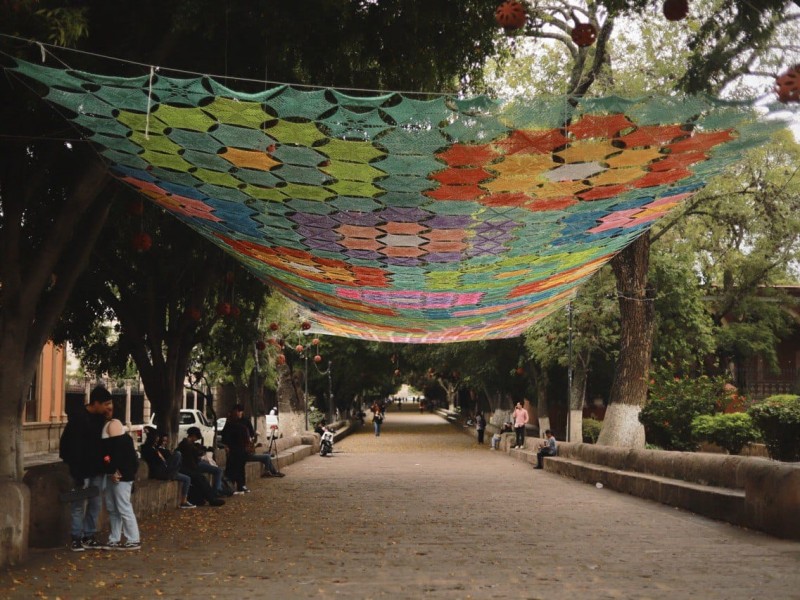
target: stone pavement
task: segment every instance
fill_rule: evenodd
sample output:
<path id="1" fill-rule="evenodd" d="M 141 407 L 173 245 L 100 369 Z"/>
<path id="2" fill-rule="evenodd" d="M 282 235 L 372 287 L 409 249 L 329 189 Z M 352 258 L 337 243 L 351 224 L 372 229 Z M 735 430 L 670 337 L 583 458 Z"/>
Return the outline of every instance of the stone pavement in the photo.
<path id="1" fill-rule="evenodd" d="M 313 456 L 286 469 L 287 478 L 252 481 L 252 494 L 231 498 L 224 507 L 177 511 L 140 523 L 144 548 L 138 552 L 71 552 L 64 550 L 33 551 L 29 562 L 0 576 L 0 598 L 377 598 L 560 598 L 777 599 L 800 598 L 800 545 L 543 472 L 475 443 L 474 437 L 436 416 L 407 410 L 388 414 L 380 437 L 373 436 L 370 424 L 338 443 L 332 457 Z"/>

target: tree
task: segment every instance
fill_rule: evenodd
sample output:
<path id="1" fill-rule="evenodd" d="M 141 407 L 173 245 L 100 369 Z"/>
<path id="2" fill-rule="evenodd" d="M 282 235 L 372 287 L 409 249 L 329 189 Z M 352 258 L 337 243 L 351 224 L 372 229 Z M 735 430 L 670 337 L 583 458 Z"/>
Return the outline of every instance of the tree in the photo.
<path id="1" fill-rule="evenodd" d="M 611 394 L 610 404 L 598 443 L 609 445 L 643 445 L 645 436 L 636 416 L 647 398 L 647 376 L 652 349 L 654 308 L 652 288 L 647 282 L 650 241 L 646 232 L 616 256 L 611 263 L 618 282 L 621 323 L 621 347 Z M 718 15 L 712 11 L 712 17 L 702 24 L 697 34 L 683 33 L 690 41 L 690 66 L 680 78 L 674 73 L 652 79 L 656 86 L 666 86 L 677 80 L 671 87 L 690 92 L 716 92 L 736 77 L 751 73 L 760 66 L 760 59 L 769 59 L 769 42 L 780 32 L 780 23 L 798 19 L 787 2 L 767 2 L 755 7 L 751 3 L 726 0 L 720 4 L 724 14 L 722 29 L 717 26 Z M 614 44 L 612 37 L 616 20 L 645 12 L 648 3 L 643 0 L 607 0 L 601 4 L 559 0 L 544 5 L 537 2 L 529 4 L 529 24 L 522 34 L 544 45 L 553 40 L 561 46 L 570 66 L 563 71 L 564 91 L 568 97 L 579 98 L 593 90 L 606 93 L 615 90 L 615 72 L 611 69 Z M 578 47 L 569 35 L 573 27 L 582 21 L 591 23 L 596 29 L 597 39 L 591 47 Z M 546 55 L 551 58 L 558 54 L 549 46 Z M 657 38 L 669 44 L 670 36 Z M 656 44 L 650 44 L 649 49 L 654 50 Z"/>
<path id="2" fill-rule="evenodd" d="M 582 410 L 585 403 L 587 385 L 590 369 L 595 357 L 602 356 L 608 358 L 615 353 L 612 349 L 618 340 L 618 312 L 613 301 L 613 275 L 605 267 L 580 288 L 575 298 L 565 310 L 557 311 L 528 330 L 525 335 L 525 345 L 532 358 L 542 371 L 554 367 L 567 368 L 572 373 L 568 394 L 569 426 L 568 439 L 572 441 L 582 439 Z M 542 411 L 539 415 L 541 430 L 551 428 L 549 421 L 543 422 L 548 412 Z M 570 342 L 572 346 L 572 356 L 568 355 Z"/>

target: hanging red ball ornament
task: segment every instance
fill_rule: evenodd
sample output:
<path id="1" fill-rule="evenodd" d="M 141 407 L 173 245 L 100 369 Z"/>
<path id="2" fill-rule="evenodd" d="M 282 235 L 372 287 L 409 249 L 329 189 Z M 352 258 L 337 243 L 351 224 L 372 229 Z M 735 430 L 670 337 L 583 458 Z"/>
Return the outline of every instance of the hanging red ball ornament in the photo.
<path id="1" fill-rule="evenodd" d="M 517 376 L 521 376 L 525 374 L 525 372 L 523 368 L 522 367 L 518 367 L 515 372 Z"/>
<path id="2" fill-rule="evenodd" d="M 800 102 L 800 63 L 792 67 L 778 77 L 776 80 L 775 90 L 778 96 L 779 101 L 783 103 L 796 102 Z"/>
<path id="3" fill-rule="evenodd" d="M 579 23 L 572 29 L 571 38 L 574 43 L 580 47 L 587 47 L 592 45 L 597 39 L 597 30 L 591 23 Z"/>
<path id="4" fill-rule="evenodd" d="M 277 331 L 278 329 L 278 324 L 274 322 L 272 322 L 269 327 L 271 331 Z"/>
<path id="5" fill-rule="evenodd" d="M 315 363 L 319 363 L 323 360 L 322 359 L 321 355 L 317 355 L 319 354 L 315 355 L 313 359 Z"/>
<path id="6" fill-rule="evenodd" d="M 262 340 L 258 340 L 256 343 L 256 349 L 259 351 L 264 351 L 266 348 L 266 343 Z"/>
<path id="7" fill-rule="evenodd" d="M 312 344 L 316 346 L 318 346 L 320 342 L 321 341 L 317 338 L 315 338 L 312 340 Z"/>
<path id="8" fill-rule="evenodd" d="M 140 232 L 133 235 L 131 242 L 132 246 L 136 251 L 141 253 L 146 252 L 151 249 L 152 245 L 152 239 L 150 235 L 145 232 Z"/>
<path id="9" fill-rule="evenodd" d="M 688 15 L 689 9 L 689 5 L 688 0 L 665 0 L 663 6 L 663 13 L 666 19 L 670 21 L 678 21 L 683 19 Z"/>
<path id="10" fill-rule="evenodd" d="M 279 365 L 283 365 L 286 364 L 286 359 L 285 355 L 281 354 L 277 356 L 277 362 Z"/>
<path id="11" fill-rule="evenodd" d="M 301 329 L 303 330 L 307 330 L 311 328 L 311 324 L 307 321 L 304 321 L 301 325 Z"/>
<path id="12" fill-rule="evenodd" d="M 216 311 L 219 316 L 227 316 L 231 314 L 231 305 L 226 302 L 221 302 L 216 306 Z"/>
<path id="13" fill-rule="evenodd" d="M 270 144 L 267 148 L 267 152 L 271 154 L 275 152 L 276 150 L 276 145 L 274 144 Z"/>
<path id="14" fill-rule="evenodd" d="M 524 26 L 526 18 L 526 13 L 524 8 L 521 3 L 513 0 L 509 0 L 498 6 L 495 12 L 495 21 L 508 32 L 518 30 Z"/>
<path id="15" fill-rule="evenodd" d="M 297 353 L 301 353 L 305 350 L 304 349 L 303 345 L 298 344 L 295 349 Z"/>
<path id="16" fill-rule="evenodd" d="M 199 308 L 195 307 L 191 307 L 186 310 L 187 317 L 194 321 L 199 321 L 201 317 L 201 312 Z"/>
<path id="17" fill-rule="evenodd" d="M 142 216 L 144 211 L 144 204 L 142 199 L 133 199 L 128 204 L 128 213 L 133 216 Z"/>

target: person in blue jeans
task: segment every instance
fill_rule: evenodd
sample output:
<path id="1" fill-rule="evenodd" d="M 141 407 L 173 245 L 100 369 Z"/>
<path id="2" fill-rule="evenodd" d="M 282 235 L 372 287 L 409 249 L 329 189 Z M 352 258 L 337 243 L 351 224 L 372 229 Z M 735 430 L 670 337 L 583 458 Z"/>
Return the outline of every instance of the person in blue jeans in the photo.
<path id="1" fill-rule="evenodd" d="M 149 478 L 163 480 L 178 480 L 181 485 L 181 500 L 179 507 L 183 509 L 195 508 L 195 504 L 189 503 L 188 496 L 191 480 L 189 476 L 179 472 L 182 464 L 182 456 L 180 451 L 170 452 L 167 447 L 169 438 L 166 434 L 158 432 L 153 428 L 145 427 L 146 438 L 140 449 L 141 458 L 149 465 Z"/>
<path id="2" fill-rule="evenodd" d="M 101 434 L 106 421 L 106 413 L 113 410 L 112 396 L 105 387 L 98 386 L 91 391 L 88 405 L 82 406 L 68 415 L 68 421 L 60 440 L 60 457 L 67 465 L 73 480 L 73 490 L 77 496 L 71 503 L 71 550 L 77 552 L 87 549 L 101 549 L 102 545 L 96 538 L 98 517 L 101 509 L 105 477 L 101 444 Z M 93 495 L 80 493 L 93 487 L 97 488 Z"/>
<path id="3" fill-rule="evenodd" d="M 139 550 L 141 546 L 138 524 L 131 501 L 131 494 L 139 462 L 131 437 L 127 433 L 121 421 L 113 418 L 113 408 L 105 415 L 108 420 L 102 432 L 103 459 L 107 476 L 105 492 L 106 507 L 109 517 L 110 532 L 107 543 L 102 547 L 107 550 Z M 123 534 L 126 539 L 122 541 Z"/>
<path id="4" fill-rule="evenodd" d="M 541 444 L 538 452 L 537 453 L 537 465 L 534 469 L 543 469 L 543 458 L 546 456 L 557 456 L 557 446 L 556 439 L 551 430 L 547 429 L 545 433 L 546 437 Z"/>

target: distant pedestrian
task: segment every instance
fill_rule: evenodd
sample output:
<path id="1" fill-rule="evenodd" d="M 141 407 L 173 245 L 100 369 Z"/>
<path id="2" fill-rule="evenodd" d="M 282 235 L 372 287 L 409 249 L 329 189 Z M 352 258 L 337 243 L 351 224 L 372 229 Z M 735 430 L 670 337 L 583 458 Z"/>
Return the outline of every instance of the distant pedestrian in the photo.
<path id="1" fill-rule="evenodd" d="M 101 434 L 106 421 L 106 412 L 114 409 L 111 395 L 105 387 L 98 386 L 91 391 L 88 405 L 82 406 L 69 414 L 68 421 L 60 440 L 60 458 L 68 465 L 73 481 L 73 488 L 75 492 L 87 491 L 94 487 L 97 493 L 89 497 L 85 495 L 71 502 L 71 550 L 98 549 L 102 547 L 96 538 L 98 517 L 102 506 L 102 493 L 104 488 L 105 476 L 101 443 Z"/>
<path id="2" fill-rule="evenodd" d="M 486 426 L 486 421 L 482 413 L 483 412 L 478 412 L 475 421 L 475 425 L 477 433 L 477 440 L 479 444 L 484 444 L 484 437 Z"/>
<path id="3" fill-rule="evenodd" d="M 513 412 L 512 417 L 514 424 L 514 429 L 516 436 L 515 445 L 511 448 L 524 448 L 525 442 L 525 427 L 529 420 L 528 412 L 525 410 L 521 402 L 518 402 Z"/>
<path id="4" fill-rule="evenodd" d="M 380 436 L 381 426 L 384 419 L 384 415 L 378 406 L 378 409 L 373 411 L 373 424 L 376 437 Z"/>

